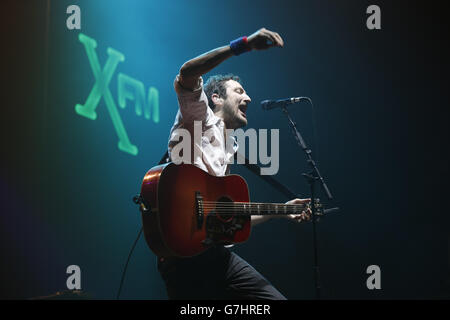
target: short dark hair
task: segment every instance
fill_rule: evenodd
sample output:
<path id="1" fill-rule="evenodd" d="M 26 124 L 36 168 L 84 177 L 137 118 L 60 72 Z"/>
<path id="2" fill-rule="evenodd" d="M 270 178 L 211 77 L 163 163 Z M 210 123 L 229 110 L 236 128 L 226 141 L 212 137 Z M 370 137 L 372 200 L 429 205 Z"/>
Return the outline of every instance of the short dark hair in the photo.
<path id="1" fill-rule="evenodd" d="M 225 81 L 232 80 L 239 82 L 242 85 L 240 78 L 236 75 L 230 74 L 223 75 L 219 74 L 219 75 L 210 76 L 206 82 L 204 86 L 204 91 L 207 95 L 209 107 L 214 110 L 215 106 L 211 98 L 212 94 L 216 93 L 221 97 L 225 99 L 227 98 L 226 93 Z"/>

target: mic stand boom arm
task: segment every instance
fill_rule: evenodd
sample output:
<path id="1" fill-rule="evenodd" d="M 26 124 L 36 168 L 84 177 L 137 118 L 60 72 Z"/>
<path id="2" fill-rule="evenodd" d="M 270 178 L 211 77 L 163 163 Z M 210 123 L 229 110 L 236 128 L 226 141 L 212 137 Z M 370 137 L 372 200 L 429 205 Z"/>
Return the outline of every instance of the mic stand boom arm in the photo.
<path id="1" fill-rule="evenodd" d="M 299 131 L 298 131 L 295 123 L 292 119 L 289 114 L 286 106 L 281 107 L 288 119 L 289 124 L 291 128 L 295 138 L 300 148 L 306 153 L 308 163 L 311 167 L 313 171 L 309 174 L 302 174 L 307 180 L 310 186 L 311 198 L 312 224 L 313 228 L 313 235 L 314 257 L 314 272 L 316 292 L 316 298 L 320 300 L 320 274 L 318 260 L 317 240 L 316 227 L 316 218 L 315 197 L 315 190 L 314 186 L 316 180 L 319 180 L 323 189 L 325 192 L 329 200 L 332 200 L 333 198 L 326 184 L 317 167 L 315 162 L 312 157 L 312 152 L 306 145 Z M 311 100 L 308 101 L 312 104 Z"/>
<path id="2" fill-rule="evenodd" d="M 313 171 L 312 174 L 315 178 L 315 179 L 320 181 L 324 191 L 326 194 L 329 200 L 332 200 L 333 198 L 326 184 L 317 167 L 315 162 L 312 157 L 312 152 L 306 145 L 300 133 L 297 128 L 295 123 L 290 116 L 286 107 L 286 106 L 281 107 L 283 111 L 286 115 L 288 119 L 290 125 L 295 138 L 298 143 L 299 147 L 306 153 L 308 163 L 311 167 Z M 310 103 L 312 102 L 308 99 Z"/>

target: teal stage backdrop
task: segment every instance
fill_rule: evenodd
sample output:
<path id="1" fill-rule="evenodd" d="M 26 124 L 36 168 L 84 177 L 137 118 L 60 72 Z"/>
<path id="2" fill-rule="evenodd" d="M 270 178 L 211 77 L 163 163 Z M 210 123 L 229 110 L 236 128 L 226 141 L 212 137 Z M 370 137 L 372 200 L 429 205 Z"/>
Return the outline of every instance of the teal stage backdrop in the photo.
<path id="1" fill-rule="evenodd" d="M 306 102 L 289 107 L 337 201 L 328 205 L 341 207 L 341 212 L 323 219 L 318 226 L 321 277 L 324 299 L 365 299 L 440 298 L 450 296 L 448 219 L 441 209 L 443 177 L 448 171 L 448 163 L 442 152 L 447 146 L 434 137 L 444 137 L 449 131 L 441 113 L 448 105 L 442 63 L 448 57 L 440 46 L 444 19 L 431 19 L 431 10 L 405 1 L 377 1 L 382 13 L 381 30 L 371 30 L 366 27 L 368 1 L 210 1 L 108 0 L 40 1 L 11 1 L 2 9 L 3 59 L 5 65 L 3 90 L 1 182 L 2 197 L 1 234 L 1 298 L 32 298 L 66 290 L 67 266 L 80 266 L 82 290 L 95 299 L 115 299 L 128 252 L 141 226 L 140 214 L 131 198 L 138 193 L 144 173 L 158 162 L 167 148 L 167 138 L 178 108 L 173 82 L 182 64 L 189 59 L 263 27 L 279 32 L 285 42 L 284 48 L 248 53 L 229 59 L 204 78 L 217 73 L 239 74 L 252 101 L 247 111 L 248 129 L 280 129 L 280 169 L 276 177 L 303 197 L 308 197 L 308 186 L 301 174 L 309 170 L 303 152 L 298 148 L 281 110 L 262 111 L 259 101 L 305 95 L 314 101 L 314 111 Z M 255 227 L 249 241 L 233 248 L 290 299 L 314 299 L 312 232 L 310 224 L 294 224 L 281 218 Z M 122 299 L 167 299 L 165 287 L 156 267 L 156 258 L 141 237 L 131 259 L 122 290 Z M 290 200 L 236 164 L 231 171 L 246 177 L 253 201 L 282 202 Z M 366 284 L 368 265 L 381 266 L 382 290 L 368 290 Z M 80 29 L 68 29 L 69 5 L 80 7 Z"/>

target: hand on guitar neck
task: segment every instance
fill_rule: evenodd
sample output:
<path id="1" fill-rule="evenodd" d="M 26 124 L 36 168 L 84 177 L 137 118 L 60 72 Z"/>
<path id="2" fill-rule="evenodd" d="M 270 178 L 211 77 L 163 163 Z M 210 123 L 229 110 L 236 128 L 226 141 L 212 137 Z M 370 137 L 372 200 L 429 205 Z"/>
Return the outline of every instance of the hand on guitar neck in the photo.
<path id="1" fill-rule="evenodd" d="M 254 226 L 263 222 L 265 222 L 273 218 L 283 218 L 299 223 L 305 221 L 310 221 L 312 212 L 309 206 L 303 211 L 299 214 L 277 215 L 251 215 L 251 225 Z M 286 202 L 287 205 L 308 204 L 310 203 L 310 199 L 301 199 L 297 198 Z"/>
<path id="2" fill-rule="evenodd" d="M 292 220 L 299 223 L 303 221 L 310 221 L 312 212 L 309 206 L 306 209 L 299 214 L 292 214 L 284 216 L 281 216 L 291 220 Z M 300 199 L 296 198 L 285 203 L 288 204 L 306 204 L 311 202 L 311 199 Z"/>

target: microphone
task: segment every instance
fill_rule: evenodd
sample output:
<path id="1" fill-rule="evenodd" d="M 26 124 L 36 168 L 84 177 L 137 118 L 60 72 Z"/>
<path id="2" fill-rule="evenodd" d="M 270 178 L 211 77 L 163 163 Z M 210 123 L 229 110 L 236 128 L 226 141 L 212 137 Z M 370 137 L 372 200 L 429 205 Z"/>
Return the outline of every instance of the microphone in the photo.
<path id="1" fill-rule="evenodd" d="M 261 105 L 264 110 L 269 110 L 271 109 L 283 107 L 288 105 L 293 104 L 305 99 L 308 100 L 310 99 L 307 97 L 294 97 L 290 98 L 275 100 L 267 100 L 261 101 Z"/>

